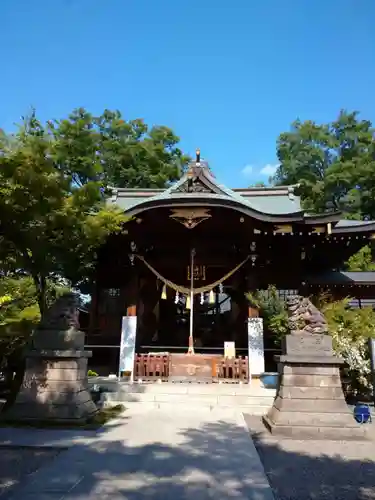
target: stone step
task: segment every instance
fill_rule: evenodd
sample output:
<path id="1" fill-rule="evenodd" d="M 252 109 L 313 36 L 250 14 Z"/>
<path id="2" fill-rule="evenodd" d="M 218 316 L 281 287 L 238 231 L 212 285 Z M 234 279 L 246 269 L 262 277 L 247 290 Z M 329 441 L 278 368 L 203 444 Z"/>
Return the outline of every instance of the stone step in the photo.
<path id="1" fill-rule="evenodd" d="M 145 401 L 143 402 L 111 400 L 104 399 L 102 402 L 103 407 L 111 407 L 122 404 L 128 409 L 136 409 L 139 411 L 146 410 L 161 410 L 170 413 L 176 413 L 180 412 L 184 414 L 187 412 L 216 412 L 222 414 L 232 414 L 245 413 L 252 416 L 261 416 L 266 415 L 272 405 L 272 403 L 265 405 L 256 404 L 252 405 L 235 405 L 229 406 L 211 405 L 207 403 L 175 405 L 175 403 L 167 402 Z"/>
<path id="2" fill-rule="evenodd" d="M 274 390 L 251 390 L 248 385 L 245 391 L 236 387 L 229 388 L 212 385 L 204 387 L 198 392 L 199 387 L 188 387 L 164 385 L 159 386 L 155 384 L 147 386 L 130 385 L 113 392 L 105 392 L 101 394 L 100 403 L 105 406 L 113 406 L 117 404 L 123 404 L 127 407 L 140 405 L 143 409 L 161 409 L 174 412 L 178 410 L 184 411 L 189 410 L 210 411 L 215 410 L 222 411 L 245 412 L 251 415 L 264 415 L 272 406 L 275 394 Z"/>
<path id="3" fill-rule="evenodd" d="M 178 410 L 185 411 L 189 410 L 222 411 L 243 411 L 253 415 L 264 415 L 272 406 L 276 393 L 275 389 L 265 389 L 258 381 L 254 381 L 250 384 L 213 384 L 157 382 L 151 383 L 130 383 L 114 381 L 100 381 L 99 385 L 106 390 L 100 395 L 100 403 L 106 406 L 112 406 L 118 404 L 123 404 L 128 407 L 134 407 L 138 405 L 143 408 L 163 409 L 174 412 Z"/>
<path id="4" fill-rule="evenodd" d="M 257 380 L 249 384 L 208 384 L 186 383 L 172 383 L 168 382 L 164 383 L 134 383 L 99 381 L 94 384 L 89 380 L 89 386 L 97 385 L 105 388 L 106 392 L 124 394 L 128 393 L 137 394 L 186 394 L 193 395 L 197 394 L 202 395 L 226 395 L 231 396 L 236 395 L 258 397 L 270 397 L 274 398 L 276 393 L 275 389 L 268 389 L 261 386 Z"/>
<path id="5" fill-rule="evenodd" d="M 230 406 L 245 405 L 249 406 L 260 405 L 272 405 L 274 398 L 270 396 L 237 395 L 215 394 L 189 394 L 157 393 L 148 393 L 123 392 L 104 393 L 101 395 L 101 399 L 107 401 L 139 402 L 140 403 L 146 402 L 167 403 L 186 403 L 190 405 L 195 404 L 205 404 L 219 406 Z"/>

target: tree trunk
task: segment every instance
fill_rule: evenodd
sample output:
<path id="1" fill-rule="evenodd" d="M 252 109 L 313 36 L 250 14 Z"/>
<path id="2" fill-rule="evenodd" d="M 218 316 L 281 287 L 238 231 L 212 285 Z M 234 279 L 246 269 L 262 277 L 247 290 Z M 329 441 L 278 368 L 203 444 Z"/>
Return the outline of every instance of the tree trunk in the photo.
<path id="1" fill-rule="evenodd" d="M 42 318 L 44 314 L 46 309 L 46 303 L 47 281 L 45 277 L 45 276 L 38 274 L 37 275 L 33 275 L 33 278 L 36 289 L 37 294 L 37 298 L 41 316 Z"/>

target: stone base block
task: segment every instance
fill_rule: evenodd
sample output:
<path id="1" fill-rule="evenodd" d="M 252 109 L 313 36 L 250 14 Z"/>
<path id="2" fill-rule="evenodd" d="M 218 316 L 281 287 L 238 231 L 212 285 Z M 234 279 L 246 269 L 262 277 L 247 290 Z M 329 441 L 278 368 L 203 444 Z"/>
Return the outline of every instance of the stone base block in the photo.
<path id="1" fill-rule="evenodd" d="M 15 421 L 30 421 L 85 422 L 98 411 L 89 391 L 87 383 L 87 358 L 60 359 L 56 358 L 52 360 L 41 359 L 34 356 L 26 359 L 26 368 L 23 382 L 14 404 L 2 415 L 3 419 Z"/>
<path id="2" fill-rule="evenodd" d="M 330 399 L 326 398 L 317 400 L 317 399 L 304 398 L 300 399 L 296 398 L 291 399 L 280 397 L 280 395 L 276 397 L 273 405 L 274 409 L 284 414 L 289 413 L 297 412 L 301 414 L 308 412 L 310 413 L 331 414 L 342 414 L 347 413 L 348 409 L 344 398 Z"/>
<path id="3" fill-rule="evenodd" d="M 360 426 L 361 425 L 347 427 L 331 426 L 326 424 L 322 425 L 284 425 L 276 424 L 270 420 L 268 416 L 263 416 L 262 420 L 266 428 L 273 436 L 282 438 L 300 440 L 321 440 L 344 441 L 364 441 L 370 439 L 370 430 L 365 424 Z"/>
<path id="4" fill-rule="evenodd" d="M 339 368 L 342 362 L 332 354 L 332 339 L 323 335 L 299 335 L 293 336 L 289 335 L 286 339 L 286 354 L 278 358 L 279 363 L 280 383 L 275 401 L 267 415 L 262 418 L 266 427 L 273 435 L 286 438 L 303 439 L 361 440 L 368 439 L 368 431 L 367 427 L 357 423 L 349 410 L 345 400 L 341 384 Z"/>
<path id="5" fill-rule="evenodd" d="M 35 403 L 31 404 L 27 403 L 17 403 L 1 417 L 5 420 L 29 422 L 27 421 L 53 421 L 58 423 L 69 422 L 83 423 L 85 422 L 98 411 L 96 406 L 92 400 L 79 405 L 75 404 L 63 405 L 56 405 L 48 403 L 40 404 Z"/>
<path id="6" fill-rule="evenodd" d="M 275 425 L 304 426 L 313 426 L 320 427 L 324 426 L 333 427 L 339 427 L 356 428 L 361 426 L 354 419 L 352 414 L 348 410 L 347 408 L 337 412 L 321 412 L 318 406 L 315 410 L 307 411 L 286 411 L 280 410 L 273 406 L 267 414 L 268 419 Z"/>

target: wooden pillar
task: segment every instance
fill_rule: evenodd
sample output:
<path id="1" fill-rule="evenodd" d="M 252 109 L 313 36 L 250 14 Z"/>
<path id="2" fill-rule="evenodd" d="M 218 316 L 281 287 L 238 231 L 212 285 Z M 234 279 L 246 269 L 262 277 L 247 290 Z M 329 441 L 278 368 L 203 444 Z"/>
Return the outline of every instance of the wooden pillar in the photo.
<path id="1" fill-rule="evenodd" d="M 125 293 L 126 316 L 137 316 L 137 309 L 139 298 L 139 294 L 138 277 L 135 271 L 129 282 Z"/>
<path id="2" fill-rule="evenodd" d="M 128 306 L 126 310 L 126 316 L 137 316 L 137 306 L 135 304 L 131 304 L 133 305 Z"/>
<path id="3" fill-rule="evenodd" d="M 258 308 L 257 308 L 253 306 L 249 306 L 248 309 L 248 318 L 258 318 L 259 316 L 259 312 Z"/>

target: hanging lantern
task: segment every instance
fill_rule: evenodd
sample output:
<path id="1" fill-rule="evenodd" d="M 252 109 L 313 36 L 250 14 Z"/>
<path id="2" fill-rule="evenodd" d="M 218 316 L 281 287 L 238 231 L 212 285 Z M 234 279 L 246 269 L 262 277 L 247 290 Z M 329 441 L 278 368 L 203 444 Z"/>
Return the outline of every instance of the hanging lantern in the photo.
<path id="1" fill-rule="evenodd" d="M 209 304 L 211 304 L 215 303 L 215 295 L 213 290 L 211 290 L 209 294 Z"/>
<path id="2" fill-rule="evenodd" d="M 161 297 L 162 300 L 166 300 L 167 298 L 167 293 L 166 286 L 164 283 L 163 287 Z"/>
<path id="3" fill-rule="evenodd" d="M 200 295 L 200 304 L 203 305 L 204 303 L 204 295 L 203 291 Z"/>
<path id="4" fill-rule="evenodd" d="M 179 293 L 180 292 L 176 291 L 175 298 L 175 304 L 178 304 L 179 300 Z"/>
<path id="5" fill-rule="evenodd" d="M 186 301 L 186 309 L 190 310 L 191 308 L 191 302 L 190 297 L 188 294 Z"/>

